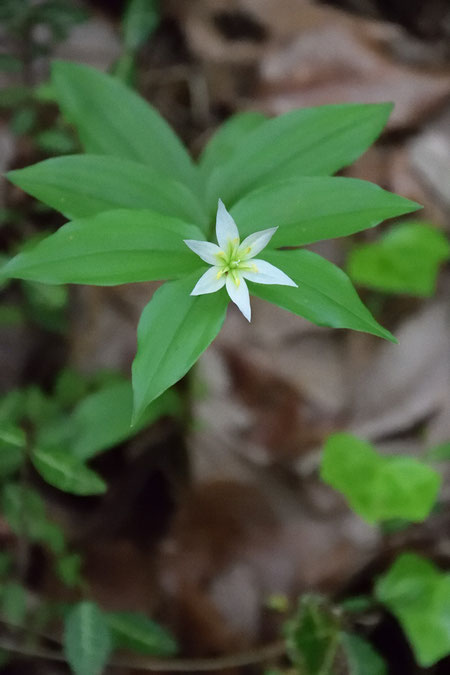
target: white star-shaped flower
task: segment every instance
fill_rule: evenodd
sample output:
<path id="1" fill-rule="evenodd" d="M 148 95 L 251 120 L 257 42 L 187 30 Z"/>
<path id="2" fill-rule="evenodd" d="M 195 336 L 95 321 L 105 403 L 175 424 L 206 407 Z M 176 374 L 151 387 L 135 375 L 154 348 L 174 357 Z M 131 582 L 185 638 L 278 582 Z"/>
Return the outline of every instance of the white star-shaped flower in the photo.
<path id="1" fill-rule="evenodd" d="M 264 249 L 278 228 L 276 227 L 253 233 L 240 242 L 240 235 L 235 222 L 220 199 L 219 200 L 216 221 L 216 233 L 218 245 L 210 242 L 194 240 L 184 240 L 187 246 L 203 260 L 213 266 L 202 275 L 190 295 L 199 295 L 213 293 L 225 286 L 231 300 L 236 304 L 247 320 L 251 321 L 251 312 L 249 291 L 245 280 L 263 284 L 272 284 L 292 286 L 297 287 L 296 283 L 277 267 L 263 260 L 254 257 Z"/>

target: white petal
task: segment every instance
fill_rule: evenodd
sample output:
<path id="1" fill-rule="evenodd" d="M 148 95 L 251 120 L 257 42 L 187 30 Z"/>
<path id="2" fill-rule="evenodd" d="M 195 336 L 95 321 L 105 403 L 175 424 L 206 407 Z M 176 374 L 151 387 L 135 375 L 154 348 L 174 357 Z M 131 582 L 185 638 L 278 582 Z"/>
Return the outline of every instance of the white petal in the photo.
<path id="1" fill-rule="evenodd" d="M 225 274 L 218 278 L 217 277 L 220 268 L 216 267 L 211 267 L 201 276 L 190 295 L 199 295 L 212 293 L 221 289 L 225 284 Z"/>
<path id="2" fill-rule="evenodd" d="M 258 271 L 256 272 L 244 270 L 240 270 L 241 275 L 245 278 L 253 282 L 264 284 L 270 284 L 283 285 L 297 287 L 297 284 L 281 270 L 273 265 L 263 260 L 258 259 L 254 259 L 250 262 L 256 265 Z"/>
<path id="3" fill-rule="evenodd" d="M 239 309 L 248 321 L 251 322 L 251 311 L 249 293 L 248 288 L 244 280 L 242 277 L 238 286 L 237 286 L 229 275 L 227 275 L 226 286 L 227 291 L 232 301 L 237 305 Z"/>
<path id="4" fill-rule="evenodd" d="M 263 250 L 279 227 L 276 227 L 253 233 L 244 239 L 239 248 L 239 254 L 241 255 L 241 259 L 245 260 L 253 257 Z M 250 249 L 247 254 L 247 249 Z"/>
<path id="5" fill-rule="evenodd" d="M 222 251 L 216 244 L 204 241 L 194 240 L 184 240 L 184 243 L 195 253 L 203 260 L 209 264 L 216 265 L 218 261 L 217 260 L 216 255 Z"/>
<path id="6" fill-rule="evenodd" d="M 222 201 L 219 198 L 216 220 L 216 232 L 217 240 L 221 249 L 226 250 L 229 242 L 231 240 L 239 239 L 239 234 L 238 229 L 234 220 L 227 210 Z"/>

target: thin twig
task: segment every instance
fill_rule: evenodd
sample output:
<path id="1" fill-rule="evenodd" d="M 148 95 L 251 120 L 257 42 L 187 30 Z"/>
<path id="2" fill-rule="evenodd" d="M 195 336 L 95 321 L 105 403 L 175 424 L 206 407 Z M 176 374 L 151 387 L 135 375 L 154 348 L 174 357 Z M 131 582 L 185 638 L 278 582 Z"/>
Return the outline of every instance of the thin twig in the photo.
<path id="1" fill-rule="evenodd" d="M 221 670 L 229 668 L 246 666 L 278 658 L 285 653 L 285 643 L 281 640 L 253 650 L 220 657 L 192 659 L 173 659 L 137 658 L 115 657 L 109 662 L 108 667 L 122 667 L 145 671 L 155 671 L 178 672 L 184 671 L 197 672 L 215 670 Z M 66 659 L 62 652 L 37 647 L 19 646 L 9 639 L 0 638 L 0 648 L 8 652 L 26 656 L 58 662 L 65 662 Z"/>

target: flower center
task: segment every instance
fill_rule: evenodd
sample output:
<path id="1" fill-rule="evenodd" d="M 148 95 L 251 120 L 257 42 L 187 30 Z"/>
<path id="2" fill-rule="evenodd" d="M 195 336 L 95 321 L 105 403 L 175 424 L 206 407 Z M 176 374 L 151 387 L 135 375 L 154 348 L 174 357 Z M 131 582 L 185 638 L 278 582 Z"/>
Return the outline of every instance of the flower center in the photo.
<path id="1" fill-rule="evenodd" d="M 246 256 L 252 251 L 250 247 L 243 252 L 239 252 L 240 242 L 240 238 L 236 238 L 229 241 L 225 250 L 220 251 L 217 255 L 218 264 L 216 265 L 220 268 L 217 274 L 217 279 L 220 279 L 224 275 L 229 276 L 238 287 L 240 282 L 240 272 L 247 271 L 258 272 L 257 266 L 246 260 Z M 244 259 L 237 257 L 243 255 Z"/>

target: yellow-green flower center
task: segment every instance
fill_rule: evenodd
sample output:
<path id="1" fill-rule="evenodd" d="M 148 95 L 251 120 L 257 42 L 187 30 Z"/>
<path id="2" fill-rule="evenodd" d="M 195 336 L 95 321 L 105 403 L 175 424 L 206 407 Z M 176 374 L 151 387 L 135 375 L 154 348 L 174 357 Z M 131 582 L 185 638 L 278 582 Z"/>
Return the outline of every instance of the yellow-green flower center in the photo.
<path id="1" fill-rule="evenodd" d="M 258 272 L 257 266 L 248 261 L 248 257 L 251 252 L 251 246 L 242 251 L 240 249 L 240 239 L 236 238 L 229 241 L 226 249 L 217 254 L 217 267 L 219 267 L 217 275 L 218 280 L 225 274 L 229 276 L 238 287 L 240 283 L 240 272 L 247 271 Z"/>

